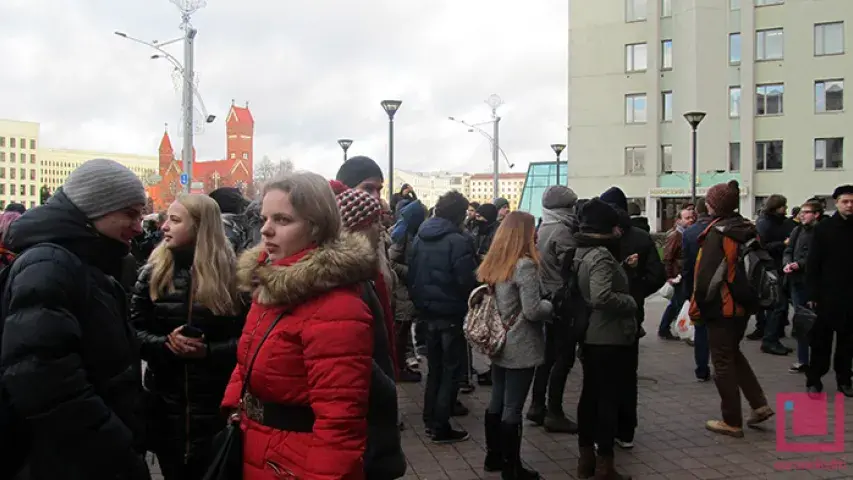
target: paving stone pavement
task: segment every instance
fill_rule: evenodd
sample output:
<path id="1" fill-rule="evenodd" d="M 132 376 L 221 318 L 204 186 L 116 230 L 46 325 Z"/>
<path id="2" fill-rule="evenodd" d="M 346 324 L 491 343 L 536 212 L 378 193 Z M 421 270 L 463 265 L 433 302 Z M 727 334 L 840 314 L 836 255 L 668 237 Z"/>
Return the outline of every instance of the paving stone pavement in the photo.
<path id="1" fill-rule="evenodd" d="M 719 479 L 723 478 L 804 480 L 814 478 L 853 478 L 853 445 L 853 400 L 843 400 L 843 452 L 808 453 L 786 452 L 777 450 L 777 428 L 787 424 L 783 438 L 792 441 L 796 437 L 792 434 L 793 414 L 789 412 L 782 424 L 783 407 L 774 405 L 777 393 L 803 392 L 804 377 L 786 372 L 795 356 L 779 357 L 759 353 L 759 342 L 744 341 L 742 347 L 778 416 L 761 430 L 747 430 L 745 438 L 737 439 L 713 434 L 705 430 L 704 421 L 720 417 L 719 400 L 714 383 L 696 383 L 693 373 L 694 364 L 692 349 L 684 343 L 660 340 L 654 333 L 665 305 L 661 298 L 647 301 L 645 327 L 650 333 L 640 342 L 639 423 L 634 448 L 628 451 L 617 449 L 616 462 L 620 470 L 636 479 Z M 398 386 L 401 410 L 407 428 L 402 433 L 404 450 L 410 462 L 406 480 L 435 480 L 498 479 L 501 475 L 483 473 L 484 452 L 483 413 L 488 403 L 490 387 L 478 387 L 472 394 L 459 396 L 463 403 L 471 409 L 470 416 L 457 419 L 457 423 L 471 433 L 471 440 L 453 445 L 434 445 L 424 436 L 421 419 L 423 383 Z M 525 422 L 522 455 L 527 464 L 541 473 L 546 480 L 574 479 L 578 453 L 577 436 L 549 433 Z M 578 364 L 570 376 L 564 403 L 572 418 L 580 395 L 581 376 Z M 834 381 L 831 372 L 825 382 L 827 394 L 834 395 Z M 797 421 L 809 425 L 826 422 L 818 416 Z M 830 436 L 815 436 L 818 441 L 831 442 Z M 155 466 L 153 479 L 162 479 Z M 829 423 L 834 423 L 835 415 L 829 413 Z M 483 359 L 477 359 L 479 369 L 483 368 Z M 744 399 L 743 406 L 746 415 L 749 408 Z M 785 343 L 793 347 L 793 341 L 786 338 Z"/>

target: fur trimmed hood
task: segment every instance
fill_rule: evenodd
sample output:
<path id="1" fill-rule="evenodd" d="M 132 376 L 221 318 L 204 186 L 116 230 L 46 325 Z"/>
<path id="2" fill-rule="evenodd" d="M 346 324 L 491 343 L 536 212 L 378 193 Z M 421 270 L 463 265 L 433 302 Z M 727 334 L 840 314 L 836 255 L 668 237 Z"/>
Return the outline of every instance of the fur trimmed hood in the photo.
<path id="1" fill-rule="evenodd" d="M 375 279 L 378 272 L 377 254 L 364 235 L 342 232 L 339 239 L 321 247 L 308 251 L 292 265 L 275 265 L 266 263 L 262 245 L 252 248 L 241 255 L 238 262 L 237 273 L 240 290 L 254 292 L 256 301 L 262 305 L 296 305 L 336 288 Z"/>

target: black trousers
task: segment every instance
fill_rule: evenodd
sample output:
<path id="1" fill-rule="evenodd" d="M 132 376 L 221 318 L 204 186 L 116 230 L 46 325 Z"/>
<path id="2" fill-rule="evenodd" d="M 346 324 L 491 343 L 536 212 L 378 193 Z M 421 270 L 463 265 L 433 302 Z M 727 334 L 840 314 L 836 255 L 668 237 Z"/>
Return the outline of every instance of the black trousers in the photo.
<path id="1" fill-rule="evenodd" d="M 811 355 L 807 377 L 807 386 L 815 386 L 822 388 L 822 377 L 828 373 L 832 354 L 833 336 L 835 339 L 835 351 L 832 361 L 838 387 L 851 385 L 853 355 L 853 333 L 847 333 L 837 332 L 829 323 L 818 318 L 809 335 L 810 339 Z"/>
<path id="2" fill-rule="evenodd" d="M 609 456 L 613 454 L 614 439 L 617 435 L 621 400 L 630 388 L 632 379 L 631 359 L 634 351 L 632 346 L 591 345 L 584 344 L 582 364 L 583 372 L 583 386 L 577 411 L 578 427 L 578 441 L 580 447 L 592 447 L 597 443 L 600 456 Z"/>
<path id="3" fill-rule="evenodd" d="M 439 432 L 449 430 L 452 411 L 457 399 L 460 371 L 464 366 L 464 361 L 466 353 L 466 344 L 462 329 L 462 320 L 442 319 L 431 319 L 428 324 L 427 347 L 428 371 L 424 399 L 423 419 L 425 426 Z"/>
<path id="4" fill-rule="evenodd" d="M 544 363 L 536 368 L 533 383 L 531 403 L 531 408 L 540 409 L 546 407 L 546 390 L 547 392 L 547 410 L 558 415 L 563 413 L 563 400 L 567 379 L 575 362 L 576 342 L 569 322 L 555 318 L 553 322 L 545 326 L 546 354 Z"/>
<path id="5" fill-rule="evenodd" d="M 625 358 L 626 366 L 629 370 L 628 376 L 626 382 L 626 387 L 622 394 L 619 406 L 617 436 L 620 440 L 631 443 L 634 439 L 635 431 L 638 424 L 637 408 L 638 404 L 638 372 L 639 350 L 639 340 L 635 340 L 634 345 L 626 347 L 630 354 Z"/>

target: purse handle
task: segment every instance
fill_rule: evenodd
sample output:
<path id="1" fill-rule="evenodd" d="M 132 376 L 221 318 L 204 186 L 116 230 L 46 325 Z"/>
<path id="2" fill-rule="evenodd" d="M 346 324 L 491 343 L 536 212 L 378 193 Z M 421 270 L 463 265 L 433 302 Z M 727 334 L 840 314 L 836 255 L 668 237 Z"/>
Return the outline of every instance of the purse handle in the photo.
<path id="1" fill-rule="evenodd" d="M 260 341 L 260 342 L 252 357 L 243 380 L 243 383 L 239 400 L 241 404 L 248 390 L 251 375 L 255 361 L 261 348 L 274 328 L 287 312 L 288 311 L 283 311 L 278 315 L 267 329 Z"/>

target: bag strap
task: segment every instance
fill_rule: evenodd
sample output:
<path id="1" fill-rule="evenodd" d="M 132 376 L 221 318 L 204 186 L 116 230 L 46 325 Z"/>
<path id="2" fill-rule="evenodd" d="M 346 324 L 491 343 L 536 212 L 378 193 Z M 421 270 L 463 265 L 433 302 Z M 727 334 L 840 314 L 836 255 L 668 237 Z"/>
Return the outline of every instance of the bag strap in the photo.
<path id="1" fill-rule="evenodd" d="M 260 341 L 250 361 L 245 375 L 244 376 L 242 388 L 241 387 L 240 402 L 244 398 L 248 390 L 250 379 L 254 364 L 261 348 L 274 328 L 288 311 L 283 311 L 277 316 L 267 329 Z"/>

